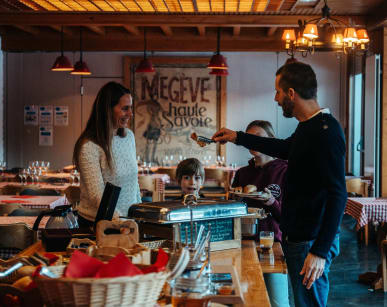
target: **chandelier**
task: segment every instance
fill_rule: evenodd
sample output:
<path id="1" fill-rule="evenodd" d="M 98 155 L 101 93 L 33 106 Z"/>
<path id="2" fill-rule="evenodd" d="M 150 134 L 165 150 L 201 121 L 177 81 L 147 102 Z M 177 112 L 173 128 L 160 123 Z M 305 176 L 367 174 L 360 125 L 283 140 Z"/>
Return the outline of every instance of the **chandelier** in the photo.
<path id="1" fill-rule="evenodd" d="M 303 57 L 305 57 L 309 54 L 313 54 L 316 48 L 329 48 L 338 52 L 348 53 L 350 51 L 367 51 L 369 40 L 368 34 L 365 28 L 358 29 L 330 16 L 330 9 L 327 4 L 327 0 L 324 0 L 325 5 L 322 9 L 322 17 L 309 20 L 310 21 L 298 21 L 299 27 L 296 35 L 296 29 L 285 29 L 281 39 L 285 41 L 285 48 L 289 56 L 294 56 L 295 52 L 300 52 Z M 316 40 L 320 37 L 318 33 L 318 26 L 322 27 L 325 25 L 330 31 L 332 36 L 328 40 L 322 41 Z M 343 32 L 340 31 L 344 28 Z"/>

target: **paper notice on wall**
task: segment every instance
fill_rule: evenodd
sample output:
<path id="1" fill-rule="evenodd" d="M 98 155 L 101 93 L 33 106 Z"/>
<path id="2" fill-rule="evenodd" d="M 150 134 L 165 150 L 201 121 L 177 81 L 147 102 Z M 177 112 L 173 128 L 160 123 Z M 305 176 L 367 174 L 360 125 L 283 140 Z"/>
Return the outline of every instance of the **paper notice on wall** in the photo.
<path id="1" fill-rule="evenodd" d="M 53 124 L 53 110 L 52 106 L 40 106 L 39 109 L 39 126 L 52 126 Z"/>
<path id="2" fill-rule="evenodd" d="M 49 126 L 40 126 L 39 131 L 39 146 L 52 146 L 53 144 L 53 128 Z"/>
<path id="3" fill-rule="evenodd" d="M 68 106 L 57 106 L 55 107 L 54 118 L 54 125 L 57 126 L 68 126 L 68 119 L 69 111 Z"/>
<path id="4" fill-rule="evenodd" d="M 24 125 L 32 125 L 37 126 L 38 124 L 38 106 L 34 105 L 27 105 L 29 106 L 24 106 Z"/>

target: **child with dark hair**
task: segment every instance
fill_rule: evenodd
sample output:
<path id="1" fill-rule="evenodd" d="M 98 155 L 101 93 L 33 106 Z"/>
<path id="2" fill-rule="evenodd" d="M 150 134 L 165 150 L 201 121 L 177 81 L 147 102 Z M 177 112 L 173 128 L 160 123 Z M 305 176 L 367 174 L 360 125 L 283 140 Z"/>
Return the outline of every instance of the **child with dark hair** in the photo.
<path id="1" fill-rule="evenodd" d="M 194 158 L 190 158 L 182 161 L 178 164 L 176 171 L 176 176 L 178 183 L 182 189 L 183 195 L 192 194 L 198 197 L 200 196 L 199 193 L 201 187 L 204 182 L 205 176 L 204 168 L 202 164 L 198 159 Z"/>

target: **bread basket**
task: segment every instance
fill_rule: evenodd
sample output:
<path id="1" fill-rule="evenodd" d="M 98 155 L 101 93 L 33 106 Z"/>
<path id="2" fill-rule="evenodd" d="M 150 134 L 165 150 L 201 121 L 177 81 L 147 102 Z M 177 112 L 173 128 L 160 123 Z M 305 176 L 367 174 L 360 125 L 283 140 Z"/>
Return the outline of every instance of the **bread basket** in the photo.
<path id="1" fill-rule="evenodd" d="M 150 307 L 155 305 L 164 284 L 168 276 L 168 272 L 160 272 L 156 273 L 152 273 L 130 277 L 100 278 L 66 278 L 62 277 L 56 278 L 49 278 L 40 276 L 35 279 L 44 302 L 48 306 L 115 306 Z M 61 277 L 65 266 L 51 266 L 48 270 Z"/>

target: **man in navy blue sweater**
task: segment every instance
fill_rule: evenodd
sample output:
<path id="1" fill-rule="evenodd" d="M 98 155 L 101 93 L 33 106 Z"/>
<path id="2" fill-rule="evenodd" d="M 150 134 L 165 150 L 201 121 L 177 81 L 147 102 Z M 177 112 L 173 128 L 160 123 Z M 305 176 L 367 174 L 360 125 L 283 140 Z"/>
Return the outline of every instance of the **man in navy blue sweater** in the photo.
<path id="1" fill-rule="evenodd" d="M 311 66 L 298 62 L 282 66 L 277 72 L 275 84 L 276 92 L 275 99 L 282 108 L 285 117 L 295 117 L 299 122 L 295 131 L 289 138 L 284 140 L 260 137 L 223 128 L 213 135 L 213 140 L 223 143 L 230 142 L 246 147 L 251 150 L 258 151 L 270 156 L 274 156 L 288 161 L 288 166 L 285 184 L 280 227 L 283 234 L 283 245 L 296 306 L 326 306 L 329 289 L 328 271 L 332 260 L 339 252 L 339 227 L 343 214 L 347 196 L 345 182 L 345 139 L 339 123 L 326 109 L 321 109 L 317 101 L 317 83 L 316 76 Z"/>

